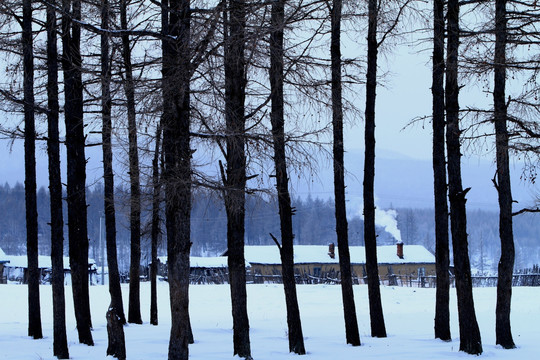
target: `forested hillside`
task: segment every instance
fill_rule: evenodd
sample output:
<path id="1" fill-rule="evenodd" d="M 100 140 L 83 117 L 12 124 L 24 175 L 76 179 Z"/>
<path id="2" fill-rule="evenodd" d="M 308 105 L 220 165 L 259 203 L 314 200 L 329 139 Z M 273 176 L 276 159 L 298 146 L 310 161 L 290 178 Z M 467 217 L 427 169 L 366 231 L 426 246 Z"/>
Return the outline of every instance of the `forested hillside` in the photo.
<path id="1" fill-rule="evenodd" d="M 191 228 L 193 245 L 192 255 L 211 256 L 218 255 L 226 249 L 226 216 L 222 198 L 216 193 L 200 189 L 194 192 Z M 324 245 L 335 241 L 335 222 L 333 200 L 309 197 L 293 198 L 293 206 L 297 209 L 294 218 L 295 244 L 311 244 Z M 495 272 L 500 250 L 498 238 L 498 216 L 496 212 L 483 210 L 469 210 L 468 215 L 470 249 L 473 271 Z M 0 211 L 3 215 L 0 219 L 0 246 L 7 254 L 25 254 L 25 249 L 24 188 L 22 184 L 11 185 L 0 186 Z M 269 245 L 274 244 L 269 234 L 279 234 L 279 219 L 277 201 L 274 197 L 256 194 L 247 196 L 246 217 L 246 245 Z M 435 248 L 433 209 L 398 208 L 396 221 L 404 244 L 421 244 L 433 253 Z M 523 214 L 515 217 L 516 259 L 516 269 L 528 268 L 540 262 L 540 250 L 536 245 L 540 227 L 537 214 Z M 99 184 L 87 190 L 90 256 L 100 262 L 99 234 L 103 200 L 103 187 Z M 127 206 L 128 192 L 117 187 L 118 250 L 121 269 L 127 270 L 129 266 L 129 210 Z M 49 197 L 47 188 L 40 188 L 38 192 L 39 234 L 39 246 L 41 255 L 48 255 L 50 251 L 49 211 Z M 150 263 L 150 202 L 144 201 L 143 213 L 142 264 Z M 349 237 L 351 246 L 363 245 L 363 220 L 356 216 L 349 219 Z M 378 230 L 378 241 L 381 246 L 395 243 L 394 237 L 380 226 Z M 162 242 L 159 255 L 166 255 L 166 244 Z"/>

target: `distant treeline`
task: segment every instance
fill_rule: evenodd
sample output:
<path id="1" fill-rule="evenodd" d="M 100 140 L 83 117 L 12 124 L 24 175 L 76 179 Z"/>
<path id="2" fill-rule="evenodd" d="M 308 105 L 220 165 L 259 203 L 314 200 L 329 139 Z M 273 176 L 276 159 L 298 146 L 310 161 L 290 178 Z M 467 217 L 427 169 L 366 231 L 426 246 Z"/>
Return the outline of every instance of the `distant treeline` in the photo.
<path id="1" fill-rule="evenodd" d="M 193 202 L 191 232 L 193 245 L 192 254 L 198 256 L 217 256 L 226 249 L 226 216 L 221 194 L 203 189 L 196 189 L 193 193 Z M 293 199 L 295 214 L 293 221 L 296 244 L 325 245 L 332 242 L 336 243 L 334 208 L 333 200 L 308 197 L 303 198 L 297 197 Z M 495 272 L 500 250 L 498 234 L 498 214 L 492 211 L 468 210 L 468 220 L 469 246 L 473 271 Z M 7 184 L 0 186 L 0 247 L 8 254 L 25 254 L 25 235 L 24 186 L 18 182 L 14 187 Z M 252 194 L 246 196 L 246 245 L 269 245 L 274 244 L 269 234 L 273 233 L 278 239 L 280 234 L 278 208 L 276 198 L 265 194 Z M 523 214 L 514 218 L 514 231 L 516 247 L 516 269 L 524 269 L 540 262 L 540 214 Z M 434 217 L 432 209 L 397 208 L 397 221 L 404 244 L 421 244 L 434 253 Z M 100 243 L 100 220 L 103 208 L 103 186 L 99 184 L 87 189 L 88 219 L 88 230 L 90 241 L 90 256 L 100 263 L 101 258 Z M 117 233 L 119 264 L 123 271 L 129 268 L 129 194 L 127 189 L 119 187 L 116 191 Z M 43 187 L 38 190 L 38 212 L 40 255 L 50 255 L 49 208 L 49 191 Z M 142 236 L 142 264 L 148 263 L 150 256 L 150 198 L 144 200 Z M 351 246 L 363 245 L 363 221 L 359 216 L 348 218 L 349 241 Z M 383 229 L 378 228 L 378 243 L 382 245 L 394 244 L 395 239 Z M 161 243 L 160 255 L 166 255 L 165 234 Z M 67 227 L 64 234 L 67 240 Z"/>

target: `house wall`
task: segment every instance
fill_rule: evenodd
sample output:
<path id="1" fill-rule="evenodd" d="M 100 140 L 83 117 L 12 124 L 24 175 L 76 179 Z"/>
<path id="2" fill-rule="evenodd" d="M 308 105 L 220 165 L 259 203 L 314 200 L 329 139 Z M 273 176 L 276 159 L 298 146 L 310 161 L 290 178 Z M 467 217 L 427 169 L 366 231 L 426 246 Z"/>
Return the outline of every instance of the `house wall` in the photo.
<path id="1" fill-rule="evenodd" d="M 424 276 L 436 276 L 435 263 L 407 263 L 405 264 L 379 264 L 378 268 L 379 276 L 384 277 L 390 275 L 413 276 L 415 279 L 418 275 L 419 269 L 423 268 Z M 361 277 L 365 276 L 365 265 L 361 264 L 352 265 L 352 270 L 356 275 Z"/>
<path id="2" fill-rule="evenodd" d="M 418 270 L 423 267 L 425 276 L 435 276 L 435 263 L 420 263 L 418 264 L 379 264 L 379 274 L 381 278 L 391 275 L 409 276 L 415 278 L 418 276 Z M 320 277 L 321 275 L 326 276 L 339 275 L 339 264 L 335 263 L 331 264 L 309 263 L 304 264 L 295 264 L 295 273 L 299 275 L 306 276 Z M 281 276 L 281 265 L 273 264 L 257 264 L 251 263 L 252 272 L 257 275 L 269 276 Z M 353 264 L 351 270 L 354 277 L 361 277 L 365 276 L 365 264 Z"/>

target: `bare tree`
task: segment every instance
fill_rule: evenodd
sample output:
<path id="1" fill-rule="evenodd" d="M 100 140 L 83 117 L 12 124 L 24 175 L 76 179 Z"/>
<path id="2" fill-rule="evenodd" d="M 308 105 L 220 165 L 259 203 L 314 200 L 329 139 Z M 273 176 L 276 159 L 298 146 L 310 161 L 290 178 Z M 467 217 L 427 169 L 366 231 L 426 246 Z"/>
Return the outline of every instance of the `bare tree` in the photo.
<path id="1" fill-rule="evenodd" d="M 289 346 L 289 351 L 302 355 L 306 353 L 305 349 L 296 289 L 294 270 L 294 258 L 292 217 L 293 213 L 289 191 L 285 141 L 284 92 L 283 88 L 284 84 L 283 43 L 285 19 L 285 0 L 277 0 L 272 4 L 271 13 L 270 56 L 271 112 L 272 133 L 274 152 L 274 162 L 275 166 L 281 231 L 281 244 L 272 236 L 280 250 L 284 290 L 286 299 Z"/>
<path id="2" fill-rule="evenodd" d="M 60 359 L 69 359 L 69 352 L 67 342 L 65 314 L 64 268 L 63 259 L 64 244 L 62 190 L 60 160 L 59 115 L 58 60 L 57 37 L 57 24 L 56 9 L 52 6 L 48 5 L 46 9 L 47 13 L 47 87 L 48 109 L 47 117 L 48 125 L 48 134 L 47 145 L 48 151 L 51 230 L 51 249 L 53 308 L 53 354 Z"/>
<path id="3" fill-rule="evenodd" d="M 345 188 L 344 174 L 345 170 L 344 159 L 343 124 L 342 86 L 341 45 L 341 32 L 342 0 L 333 0 L 331 10 L 331 57 L 332 93 L 333 153 L 334 181 L 335 207 L 336 228 L 340 269 L 342 294 L 346 335 L 346 343 L 356 346 L 360 346 L 360 341 L 353 289 L 348 236 L 348 227 L 346 211 Z"/>
<path id="4" fill-rule="evenodd" d="M 83 100 L 82 63 L 80 50 L 81 22 L 81 0 L 62 0 L 62 41 L 63 47 L 62 64 L 64 75 L 64 86 L 65 102 L 64 109 L 66 129 L 67 181 L 68 226 L 69 240 L 69 252 L 75 313 L 80 344 L 94 345 L 91 330 L 92 325 L 91 320 L 89 296 L 88 255 L 87 212 L 85 194 L 86 169 L 84 125 L 83 116 Z"/>
<path id="5" fill-rule="evenodd" d="M 171 314 L 172 318 L 168 360 L 187 360 L 189 356 L 188 344 L 193 342 L 188 309 L 189 301 L 188 291 L 190 270 L 189 259 L 191 245 L 190 235 L 191 186 L 190 111 L 190 82 L 191 66 L 190 62 L 191 14 L 189 0 L 162 0 L 162 31 L 165 36 L 163 40 L 163 115 L 162 119 L 163 129 L 163 148 L 165 160 L 164 169 L 162 177 L 165 188 L 168 268 Z"/>
<path id="6" fill-rule="evenodd" d="M 114 197 L 114 181 L 112 151 L 112 120 L 111 113 L 112 109 L 111 82 L 111 68 L 109 34 L 105 32 L 100 36 L 101 46 L 101 85 L 102 137 L 104 180 L 104 205 L 106 240 L 109 281 L 109 290 L 111 301 L 106 315 L 107 319 L 108 341 L 107 354 L 120 359 L 125 358 L 125 343 L 123 326 L 126 322 L 123 306 L 117 255 L 116 238 L 116 227 Z M 110 4 L 108 0 L 101 0 L 101 28 L 107 31 L 110 27 Z"/>
<path id="7" fill-rule="evenodd" d="M 150 270 L 151 292 L 150 323 L 153 325 L 158 325 L 157 289 L 157 276 L 159 260 L 158 257 L 158 248 L 161 232 L 161 218 L 160 214 L 161 192 L 161 184 L 159 162 L 161 151 L 161 136 L 162 131 L 161 126 L 161 122 L 159 122 L 156 132 L 154 157 L 152 161 L 152 185 L 153 189 L 152 204 L 151 244 L 151 263 Z"/>
<path id="8" fill-rule="evenodd" d="M 40 273 L 38 266 L 38 216 L 37 209 L 36 188 L 35 131 L 34 67 L 32 21 L 32 0 L 23 0 L 23 8 L 22 31 L 23 65 L 24 118 L 25 128 L 24 132 L 25 160 L 25 189 L 27 248 L 28 270 L 28 314 L 29 318 L 28 335 L 36 339 L 43 338 L 41 323 L 39 291 Z"/>
<path id="9" fill-rule="evenodd" d="M 363 190 L 364 212 L 364 236 L 366 256 L 366 269 L 368 281 L 368 290 L 371 325 L 371 336 L 376 337 L 386 337 L 386 331 L 380 295 L 375 224 L 374 180 L 375 176 L 375 108 L 377 77 L 377 57 L 379 45 L 377 39 L 378 12 L 379 8 L 378 0 L 368 0 L 368 43 L 366 97 L 365 122 L 365 153 Z"/>
<path id="10" fill-rule="evenodd" d="M 472 354 L 482 354 L 481 339 L 474 308 L 470 267 L 468 251 L 466 208 L 466 195 L 470 188 L 466 189 L 462 188 L 460 139 L 459 112 L 458 58 L 459 48 L 459 0 L 448 0 L 447 31 L 446 90 L 445 96 L 446 104 L 446 141 L 448 157 L 448 175 L 451 218 L 451 226 L 458 304 L 458 310 L 460 333 L 460 350 Z"/>
<path id="11" fill-rule="evenodd" d="M 245 0 L 228 0 L 225 15 L 225 51 L 224 55 L 225 73 L 225 108 L 226 134 L 226 173 L 222 170 L 227 218 L 227 229 L 228 263 L 231 292 L 233 323 L 233 354 L 250 360 L 251 352 L 249 334 L 249 322 L 247 312 L 247 303 L 246 280 L 244 251 L 245 219 L 246 162 L 245 147 L 245 110 L 246 80 L 244 51 L 245 47 L 246 7 Z"/>
<path id="12" fill-rule="evenodd" d="M 496 179 L 493 180 L 498 193 L 499 209 L 499 232 L 501 244 L 501 256 L 498 266 L 497 298 L 496 313 L 496 343 L 507 349 L 515 348 L 510 325 L 510 317 L 513 273 L 515 253 L 513 234 L 512 209 L 512 198 L 509 159 L 509 136 L 507 126 L 507 108 L 505 91 L 506 85 L 506 65 L 507 21 L 507 0 L 495 0 L 495 43 L 494 66 L 494 90 L 493 94 L 494 106 L 494 121 L 496 140 L 496 160 L 497 166 Z"/>
<path id="13" fill-rule="evenodd" d="M 447 189 L 445 146 L 445 127 L 444 74 L 445 66 L 444 57 L 445 33 L 444 0 L 433 0 L 433 27 L 434 31 L 433 44 L 433 81 L 432 85 L 433 105 L 433 158 L 435 213 L 436 257 L 437 286 L 436 293 L 435 324 L 435 337 L 445 341 L 451 341 L 449 305 L 449 289 L 450 285 L 449 274 L 449 247 Z"/>
<path id="14" fill-rule="evenodd" d="M 124 73 L 124 81 L 123 81 L 127 104 L 128 135 L 129 139 L 129 166 L 130 188 L 130 220 L 131 246 L 130 269 L 128 319 L 130 323 L 142 324 L 140 305 L 140 269 L 141 247 L 141 207 L 140 184 L 140 176 L 138 152 L 135 96 L 135 85 L 133 77 L 133 67 L 131 57 L 131 44 L 128 32 L 122 34 L 121 38 L 122 42 L 122 54 Z M 122 29 L 128 29 L 128 21 L 127 16 L 128 0 L 120 0 L 120 16 Z"/>
<path id="15" fill-rule="evenodd" d="M 399 34 L 397 30 L 402 18 L 410 7 L 411 0 L 396 1 L 368 0 L 367 70 L 366 93 L 365 126 L 365 153 L 363 190 L 364 212 L 364 237 L 366 256 L 366 270 L 368 281 L 368 292 L 370 307 L 371 333 L 375 337 L 386 337 L 386 332 L 380 294 L 377 255 L 377 247 L 375 223 L 374 181 L 375 177 L 375 107 L 376 99 L 378 55 L 380 49 L 388 40 Z"/>

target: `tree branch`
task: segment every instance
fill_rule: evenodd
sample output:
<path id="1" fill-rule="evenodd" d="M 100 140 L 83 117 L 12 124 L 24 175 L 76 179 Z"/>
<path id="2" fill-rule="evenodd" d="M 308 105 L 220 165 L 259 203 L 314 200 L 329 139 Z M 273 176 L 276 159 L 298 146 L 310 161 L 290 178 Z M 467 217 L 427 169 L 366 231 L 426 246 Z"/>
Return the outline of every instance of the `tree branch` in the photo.
<path id="1" fill-rule="evenodd" d="M 275 236 L 271 233 L 268 234 L 270 235 L 272 239 L 276 244 L 279 249 L 280 253 L 281 253 L 282 248 L 279 242 Z"/>

